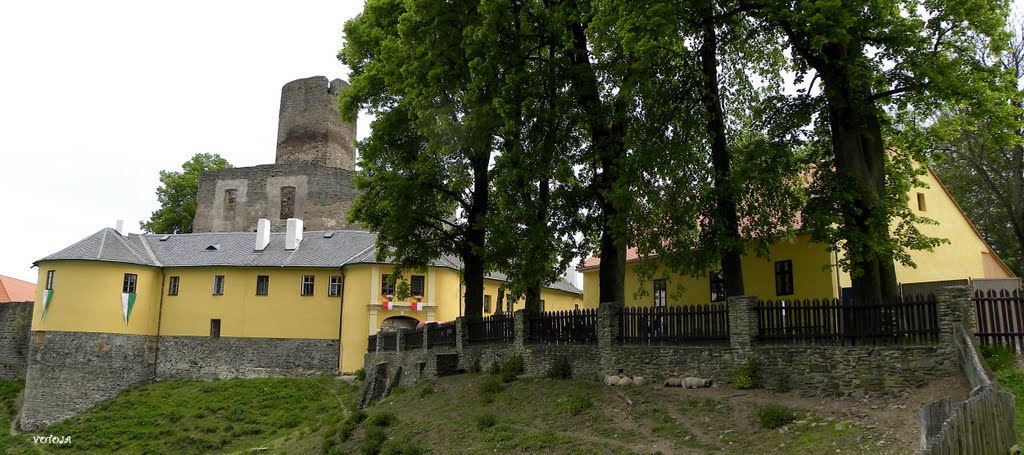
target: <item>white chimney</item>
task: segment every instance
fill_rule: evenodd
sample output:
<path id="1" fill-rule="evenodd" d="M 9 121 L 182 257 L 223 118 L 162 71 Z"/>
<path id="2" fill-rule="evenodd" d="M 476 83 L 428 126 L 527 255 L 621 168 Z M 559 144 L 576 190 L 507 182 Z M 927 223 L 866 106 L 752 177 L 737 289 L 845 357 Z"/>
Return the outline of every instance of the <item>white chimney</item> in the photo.
<path id="1" fill-rule="evenodd" d="M 267 219 L 259 219 L 257 223 L 257 228 L 255 244 L 255 251 L 263 251 L 269 243 L 270 237 L 270 221 Z"/>
<path id="2" fill-rule="evenodd" d="M 115 228 L 118 233 L 122 236 L 126 237 L 127 233 L 124 228 L 124 221 L 123 219 L 119 219 L 117 220 L 116 221 L 116 226 Z"/>
<path id="3" fill-rule="evenodd" d="M 302 239 L 303 231 L 303 223 L 301 219 L 293 218 L 288 218 L 286 228 L 286 237 L 285 250 L 293 250 L 297 248 Z"/>

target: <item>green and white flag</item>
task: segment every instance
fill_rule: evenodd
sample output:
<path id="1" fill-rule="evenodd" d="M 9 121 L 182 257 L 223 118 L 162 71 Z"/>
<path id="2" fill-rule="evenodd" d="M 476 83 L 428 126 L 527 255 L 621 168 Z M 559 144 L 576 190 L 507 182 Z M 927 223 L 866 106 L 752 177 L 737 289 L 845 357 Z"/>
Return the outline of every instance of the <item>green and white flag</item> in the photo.
<path id="1" fill-rule="evenodd" d="M 122 293 L 121 296 L 122 309 L 124 317 L 125 324 L 127 325 L 129 320 L 130 314 L 135 303 L 136 297 L 136 293 Z"/>
<path id="2" fill-rule="evenodd" d="M 47 310 L 52 298 L 53 293 L 53 289 L 44 289 L 42 295 L 43 298 L 42 305 L 43 306 L 41 320 L 44 320 Z"/>

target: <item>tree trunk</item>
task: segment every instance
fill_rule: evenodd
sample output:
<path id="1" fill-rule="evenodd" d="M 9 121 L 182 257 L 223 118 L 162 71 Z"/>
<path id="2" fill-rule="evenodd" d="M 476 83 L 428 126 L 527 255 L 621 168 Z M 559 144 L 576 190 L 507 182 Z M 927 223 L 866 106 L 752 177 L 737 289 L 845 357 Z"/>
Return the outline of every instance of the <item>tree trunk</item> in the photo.
<path id="1" fill-rule="evenodd" d="M 735 190 L 730 183 L 731 177 L 730 155 L 728 149 L 724 113 L 720 98 L 717 55 L 717 36 L 714 22 L 709 19 L 713 16 L 713 2 L 709 0 L 704 17 L 706 21 L 703 27 L 703 42 L 700 50 L 702 71 L 704 78 L 704 87 L 703 104 L 708 113 L 707 131 L 711 139 L 711 154 L 713 171 L 715 199 L 717 216 L 714 222 L 721 223 L 721 236 L 714 241 L 725 243 L 725 248 L 721 260 L 721 267 L 725 284 L 726 296 L 739 296 L 745 294 L 741 264 L 741 258 L 743 254 L 743 243 L 740 235 Z"/>
<path id="2" fill-rule="evenodd" d="M 570 52 L 570 80 L 574 94 L 586 118 L 590 135 L 590 142 L 595 152 L 600 170 L 593 187 L 596 193 L 601 228 L 600 253 L 601 263 L 599 273 L 599 302 L 615 302 L 619 305 L 625 305 L 625 272 L 627 215 L 616 203 L 612 194 L 621 183 L 623 167 L 622 160 L 625 156 L 625 145 L 624 138 L 626 126 L 625 106 L 621 102 L 609 107 L 602 101 L 595 71 L 591 63 L 584 23 L 570 21 L 567 25 L 573 40 Z"/>
<path id="3" fill-rule="evenodd" d="M 874 239 L 888 239 L 890 220 L 887 214 L 878 212 L 885 209 L 879 206 L 886 196 L 885 177 L 885 152 L 877 109 L 872 102 L 869 81 L 850 74 L 852 68 L 846 63 L 863 57 L 858 46 L 824 45 L 825 58 L 821 67 L 816 67 L 822 78 L 828 109 L 835 170 L 840 177 L 849 177 L 855 184 L 856 196 L 841 208 L 844 224 Z M 898 290 L 893 262 L 879 252 L 876 246 L 856 239 L 847 239 L 846 247 L 855 268 L 863 272 L 852 278 L 853 296 L 859 301 L 867 303 L 892 302 L 898 297 Z"/>
<path id="4" fill-rule="evenodd" d="M 465 315 L 469 317 L 482 317 L 485 267 L 483 255 L 485 248 L 486 233 L 484 223 L 484 218 L 488 210 L 488 199 L 489 183 L 488 174 L 489 152 L 485 150 L 472 160 L 474 179 L 472 198 L 472 203 L 467 212 L 467 223 L 462 253 L 466 291 L 464 296 L 465 308 Z"/>

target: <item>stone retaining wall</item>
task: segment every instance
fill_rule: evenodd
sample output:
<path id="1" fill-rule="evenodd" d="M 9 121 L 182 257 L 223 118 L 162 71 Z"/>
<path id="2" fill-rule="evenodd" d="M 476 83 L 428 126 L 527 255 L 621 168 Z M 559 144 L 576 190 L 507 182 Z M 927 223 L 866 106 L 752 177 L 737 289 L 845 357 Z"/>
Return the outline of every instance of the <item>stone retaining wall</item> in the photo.
<path id="1" fill-rule="evenodd" d="M 515 312 L 515 339 L 501 343 L 476 345 L 468 343 L 466 319 L 456 320 L 457 342 L 455 348 L 445 349 L 458 355 L 460 368 L 470 370 L 477 361 L 484 372 L 496 361 L 500 363 L 515 355 L 523 356 L 527 375 L 542 376 L 556 359 L 563 356 L 570 360 L 575 378 L 601 380 L 605 375 L 620 374 L 643 377 L 659 382 L 670 377 L 691 376 L 709 378 L 718 383 L 728 383 L 737 370 L 755 362 L 763 387 L 796 390 L 808 394 L 887 393 L 919 386 L 933 378 L 953 376 L 958 373 L 960 359 L 954 344 L 954 327 L 960 324 L 967 326 L 972 322 L 970 289 L 966 287 L 951 287 L 938 294 L 939 341 L 933 344 L 917 345 L 838 346 L 829 344 L 760 343 L 757 338 L 756 297 L 743 296 L 729 299 L 730 336 L 728 342 L 653 346 L 619 345 L 614 336 L 618 331 L 617 306 L 603 303 L 599 311 L 598 343 L 589 345 L 541 344 L 528 342 L 526 311 Z M 367 367 L 386 361 L 391 365 L 403 365 L 402 383 L 406 384 L 434 376 L 430 363 L 435 350 L 423 348 L 405 350 L 400 343 L 396 352 L 369 352 L 366 361 Z M 418 362 L 424 362 L 425 368 L 416 368 Z"/>
<path id="2" fill-rule="evenodd" d="M 33 302 L 13 302 L 0 304 L 0 380 L 21 380 L 25 378 L 29 346 L 30 331 L 33 307 Z"/>
<path id="3" fill-rule="evenodd" d="M 264 338 L 247 338 L 225 337 L 214 339 L 206 337 L 174 337 L 162 336 L 159 341 L 157 380 L 180 379 L 215 379 L 269 377 L 311 376 L 337 373 L 339 361 L 339 340 Z"/>
<path id="4" fill-rule="evenodd" d="M 112 398 L 123 390 L 152 382 L 154 375 L 156 340 L 153 336 L 68 332 L 33 332 L 30 348 L 20 423 L 22 430 L 35 431 L 65 419 L 100 402 Z"/>

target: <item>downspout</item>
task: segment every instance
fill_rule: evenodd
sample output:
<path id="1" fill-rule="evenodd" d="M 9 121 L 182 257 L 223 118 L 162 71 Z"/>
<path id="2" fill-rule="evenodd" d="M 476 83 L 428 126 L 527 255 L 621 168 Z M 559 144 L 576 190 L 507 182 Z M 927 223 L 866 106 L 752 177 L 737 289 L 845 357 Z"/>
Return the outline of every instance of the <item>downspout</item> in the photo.
<path id="1" fill-rule="evenodd" d="M 343 349 L 342 341 L 343 325 L 344 298 L 345 284 L 345 279 L 344 266 L 340 266 L 339 271 L 341 274 L 341 288 L 339 291 L 339 328 L 338 332 L 339 350 L 339 362 L 338 366 L 339 374 L 341 371 L 341 365 Z"/>
<path id="2" fill-rule="evenodd" d="M 156 348 L 154 356 L 154 369 L 153 380 L 156 381 L 159 361 L 159 355 L 161 340 L 162 308 L 164 302 L 164 298 L 166 277 L 166 270 L 161 267 L 161 283 L 158 310 L 158 318 L 156 332 Z"/>
<path id="3" fill-rule="evenodd" d="M 837 293 L 837 297 L 841 302 L 843 297 L 842 294 L 842 289 L 840 271 L 839 264 L 838 251 L 837 248 L 834 252 L 834 266 L 836 271 L 836 275 Z"/>

